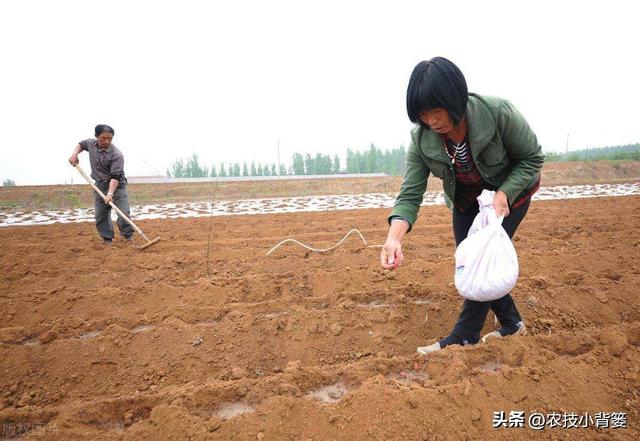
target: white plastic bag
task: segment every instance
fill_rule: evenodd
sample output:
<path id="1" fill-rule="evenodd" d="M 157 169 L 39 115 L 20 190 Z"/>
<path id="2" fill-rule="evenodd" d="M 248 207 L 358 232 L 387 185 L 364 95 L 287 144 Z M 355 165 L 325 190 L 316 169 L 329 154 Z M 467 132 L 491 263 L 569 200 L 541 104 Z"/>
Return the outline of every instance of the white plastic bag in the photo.
<path id="1" fill-rule="evenodd" d="M 490 301 L 498 299 L 509 293 L 516 283 L 518 277 L 519 269 L 516 251 L 508 235 L 502 226 L 503 217 L 497 217 L 493 205 L 494 191 L 484 190 L 478 198 L 480 210 L 471 227 L 467 238 L 460 243 L 455 252 L 455 285 L 460 295 L 465 298 L 476 301 Z"/>

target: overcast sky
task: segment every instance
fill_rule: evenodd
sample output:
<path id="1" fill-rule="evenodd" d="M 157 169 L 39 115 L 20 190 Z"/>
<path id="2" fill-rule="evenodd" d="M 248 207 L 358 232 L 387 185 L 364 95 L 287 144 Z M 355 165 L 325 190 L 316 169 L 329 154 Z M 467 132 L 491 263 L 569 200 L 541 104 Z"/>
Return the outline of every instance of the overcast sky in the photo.
<path id="1" fill-rule="evenodd" d="M 421 60 L 443 55 L 456 63 L 466 76 L 470 91 L 507 98 L 526 116 L 545 151 L 564 151 L 569 134 L 569 149 L 640 142 L 637 105 L 640 101 L 637 13 L 634 1 L 361 1 L 179 1 L 3 0 L 0 4 L 0 179 L 12 178 L 18 185 L 81 182 L 80 176 L 66 162 L 77 142 L 92 136 L 95 123 L 108 123 L 116 129 L 114 143 L 124 152 L 128 176 L 163 174 L 175 159 L 196 152 L 207 166 L 214 162 L 248 161 L 277 162 L 279 141 L 281 161 L 289 163 L 294 152 L 334 154 L 375 145 L 384 149 L 408 144 L 410 127 L 405 108 L 405 91 L 412 68 Z"/>

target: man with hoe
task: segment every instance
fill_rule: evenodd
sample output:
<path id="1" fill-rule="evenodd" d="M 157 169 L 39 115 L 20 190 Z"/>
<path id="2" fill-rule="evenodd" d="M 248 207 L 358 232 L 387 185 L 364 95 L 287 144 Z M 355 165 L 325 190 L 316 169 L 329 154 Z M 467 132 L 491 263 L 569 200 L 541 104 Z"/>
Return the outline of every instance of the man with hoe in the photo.
<path id="1" fill-rule="evenodd" d="M 94 180 L 96 186 L 107 196 L 103 198 L 95 192 L 94 193 L 96 227 L 105 244 L 110 245 L 114 237 L 114 230 L 111 218 L 111 207 L 110 203 L 114 203 L 120 210 L 128 216 L 130 212 L 127 191 L 127 180 L 124 173 L 124 158 L 122 153 L 112 142 L 115 133 L 113 128 L 107 125 L 102 124 L 95 126 L 95 138 L 91 138 L 78 142 L 68 162 L 74 167 L 79 163 L 78 156 L 83 150 L 88 152 L 91 168 L 91 176 Z M 118 213 L 117 223 L 120 234 L 123 238 L 130 242 L 134 231 L 133 227 Z"/>

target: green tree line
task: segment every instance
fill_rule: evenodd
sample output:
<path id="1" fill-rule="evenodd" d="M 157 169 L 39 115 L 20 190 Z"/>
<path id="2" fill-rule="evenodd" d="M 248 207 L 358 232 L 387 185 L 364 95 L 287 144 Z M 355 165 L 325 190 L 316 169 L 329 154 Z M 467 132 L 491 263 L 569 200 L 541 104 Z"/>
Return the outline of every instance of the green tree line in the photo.
<path id="1" fill-rule="evenodd" d="M 551 152 L 545 154 L 545 161 L 574 161 L 597 160 L 640 160 L 640 143 L 625 145 L 583 149 L 564 153 L 557 153 Z"/>
<path id="2" fill-rule="evenodd" d="M 308 154 L 294 153 L 289 164 L 270 164 L 251 162 L 237 162 L 213 164 L 209 167 L 202 164 L 197 154 L 193 153 L 191 157 L 185 160 L 180 158 L 175 160 L 171 167 L 166 170 L 167 177 L 187 178 L 206 177 L 272 176 L 293 175 L 326 175 L 347 173 L 351 174 L 370 173 L 385 173 L 391 175 L 401 175 L 404 170 L 406 152 L 403 146 L 389 150 L 383 150 L 371 144 L 369 148 L 361 152 L 348 149 L 346 155 L 346 164 L 343 166 L 338 155 L 332 156 L 318 153 L 314 155 Z"/>
<path id="3" fill-rule="evenodd" d="M 271 164 L 255 162 L 237 162 L 213 164 L 209 167 L 202 164 L 197 154 L 193 153 L 189 159 L 176 159 L 166 173 L 168 177 L 188 178 L 193 177 L 219 177 L 306 175 L 354 174 L 383 173 L 390 175 L 403 175 L 406 156 L 406 149 L 402 146 L 396 148 L 383 150 L 371 144 L 368 149 L 360 151 L 348 149 L 346 153 L 346 162 L 343 166 L 338 155 L 332 156 L 318 153 L 314 155 L 310 154 L 294 153 L 289 164 Z M 640 160 L 640 143 L 626 145 L 584 149 L 565 153 L 546 152 L 546 161 L 620 160 Z"/>

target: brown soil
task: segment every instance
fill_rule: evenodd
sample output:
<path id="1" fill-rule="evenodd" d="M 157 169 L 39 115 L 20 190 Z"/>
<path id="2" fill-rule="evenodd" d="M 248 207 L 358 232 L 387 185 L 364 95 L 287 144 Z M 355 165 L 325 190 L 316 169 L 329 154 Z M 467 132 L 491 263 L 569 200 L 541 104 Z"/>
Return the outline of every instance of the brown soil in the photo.
<path id="1" fill-rule="evenodd" d="M 294 180 L 259 181 L 191 183 L 149 184 L 129 184 L 129 197 L 131 205 L 142 205 L 156 203 L 175 203 L 279 197 L 340 194 L 383 193 L 398 193 L 402 179 L 399 175 L 387 177 L 368 177 Z M 93 193 L 87 184 L 73 185 L 0 187 L 0 210 L 6 211 L 29 210 L 50 210 L 93 207 Z M 544 165 L 542 173 L 542 186 L 637 182 L 640 178 L 640 161 L 590 161 L 588 162 L 549 162 Z M 442 191 L 441 182 L 437 179 L 429 179 L 428 191 Z M 81 178 L 78 174 L 78 183 Z"/>
<path id="2" fill-rule="evenodd" d="M 640 234 L 640 196 L 534 202 L 515 239 L 522 271 L 514 294 L 530 333 L 474 346 L 448 348 L 425 359 L 414 359 L 415 348 L 449 333 L 461 303 L 452 283 L 454 243 L 446 207 L 423 207 L 420 220 L 405 242 L 406 265 L 391 273 L 378 268 L 378 248 L 367 248 L 354 236 L 333 252 L 318 254 L 287 243 L 268 257 L 264 253 L 287 236 L 318 247 L 334 245 L 350 228 L 358 228 L 371 244 L 381 244 L 386 236 L 386 210 L 375 210 L 142 221 L 142 229 L 163 241 L 141 252 L 118 241 L 108 249 L 99 243 L 92 224 L 0 228 L 0 415 L 0 438 L 25 434 L 23 439 L 72 440 L 283 440 L 367 439 L 396 440 L 631 440 L 640 439 Z M 492 428 L 493 413 L 501 410 L 550 413 L 626 412 L 628 429 L 564 429 Z M 207 240 L 210 221 L 213 225 L 208 278 L 207 274 Z M 244 407 L 254 411 L 226 419 L 230 412 Z M 484 332 L 495 328 L 490 316 Z"/>

